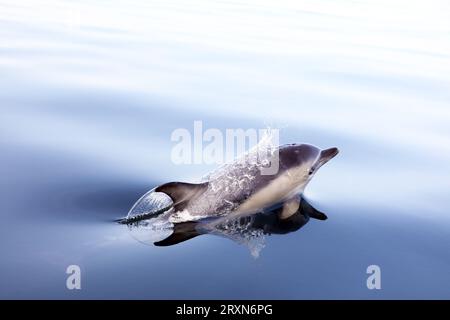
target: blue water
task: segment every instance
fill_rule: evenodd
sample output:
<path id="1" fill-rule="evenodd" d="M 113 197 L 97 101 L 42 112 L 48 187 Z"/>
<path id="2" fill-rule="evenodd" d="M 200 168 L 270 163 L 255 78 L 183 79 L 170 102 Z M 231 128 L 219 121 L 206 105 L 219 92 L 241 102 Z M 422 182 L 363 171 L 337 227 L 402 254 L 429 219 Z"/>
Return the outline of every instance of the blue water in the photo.
<path id="1" fill-rule="evenodd" d="M 368 299 L 395 298 L 434 299 L 450 298 L 450 41 L 450 3 L 438 0 L 396 1 L 190 1 L 22 1 L 0 1 L 0 238 L 0 298 L 258 298 L 281 299 L 349 298 Z M 258 258 L 253 257 L 246 246 L 209 234 L 169 247 L 148 246 L 134 240 L 127 227 L 113 221 L 124 216 L 140 196 L 157 185 L 170 181 L 193 181 L 216 167 L 212 165 L 175 165 L 171 160 L 171 133 L 178 128 L 192 129 L 195 120 L 202 120 L 205 128 L 263 128 L 268 125 L 281 129 L 281 143 L 307 142 L 323 148 L 337 146 L 342 152 L 319 171 L 304 193 L 316 207 L 328 215 L 327 221 L 312 220 L 297 232 L 269 236 Z M 79 264 L 82 272 L 81 290 L 66 289 L 66 267 Z M 366 268 L 370 265 L 380 265 L 382 290 L 368 290 Z"/>

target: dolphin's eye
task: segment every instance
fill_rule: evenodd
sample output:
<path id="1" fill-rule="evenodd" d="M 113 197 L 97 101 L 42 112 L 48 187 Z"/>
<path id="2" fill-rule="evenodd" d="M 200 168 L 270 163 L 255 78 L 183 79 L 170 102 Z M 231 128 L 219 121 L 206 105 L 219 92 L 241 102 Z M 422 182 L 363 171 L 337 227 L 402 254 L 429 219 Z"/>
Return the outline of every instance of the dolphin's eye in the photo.
<path id="1" fill-rule="evenodd" d="M 308 174 L 311 175 L 314 173 L 314 169 L 312 168 L 311 168 Z"/>

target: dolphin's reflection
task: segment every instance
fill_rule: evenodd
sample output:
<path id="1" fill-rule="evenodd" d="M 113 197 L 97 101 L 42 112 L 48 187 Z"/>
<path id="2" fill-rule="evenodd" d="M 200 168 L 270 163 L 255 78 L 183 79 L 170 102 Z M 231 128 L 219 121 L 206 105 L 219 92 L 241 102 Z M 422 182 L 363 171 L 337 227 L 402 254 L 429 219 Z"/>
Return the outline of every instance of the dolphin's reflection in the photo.
<path id="1" fill-rule="evenodd" d="M 212 234 L 234 239 L 234 231 L 241 235 L 248 234 L 259 234 L 261 231 L 263 235 L 280 234 L 285 234 L 297 231 L 307 223 L 311 217 L 320 220 L 326 220 L 327 216 L 313 207 L 303 198 L 298 211 L 288 218 L 284 219 L 280 218 L 282 208 L 278 207 L 268 212 L 263 212 L 248 216 L 234 219 L 220 220 L 216 219 L 212 221 L 205 220 L 178 223 L 174 224 L 173 233 L 168 237 L 163 240 L 155 242 L 154 245 L 159 246 L 169 246 L 174 245 L 204 234 Z"/>
<path id="2" fill-rule="evenodd" d="M 165 234 L 164 240 L 152 241 L 155 246 L 172 246 L 205 234 L 220 236 L 248 246 L 253 256 L 258 256 L 260 251 L 264 246 L 265 236 L 273 234 L 285 234 L 297 231 L 305 225 L 312 218 L 320 220 L 326 220 L 327 216 L 313 207 L 309 202 L 302 197 L 298 211 L 294 214 L 287 218 L 281 218 L 282 207 L 276 207 L 264 212 L 261 212 L 250 216 L 235 218 L 207 218 L 202 220 L 176 223 L 174 223 L 170 234 Z M 138 228 L 143 225 L 147 226 L 146 232 L 154 232 L 156 229 L 149 229 L 147 224 L 138 223 L 133 225 L 134 228 Z"/>

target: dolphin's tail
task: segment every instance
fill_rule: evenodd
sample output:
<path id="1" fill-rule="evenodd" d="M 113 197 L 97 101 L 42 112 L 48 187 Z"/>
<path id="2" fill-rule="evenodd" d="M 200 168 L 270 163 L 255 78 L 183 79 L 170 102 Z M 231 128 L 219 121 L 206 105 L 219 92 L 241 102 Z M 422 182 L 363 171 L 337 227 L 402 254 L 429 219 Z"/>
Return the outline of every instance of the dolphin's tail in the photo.
<path id="1" fill-rule="evenodd" d="M 173 232 L 170 236 L 163 240 L 154 243 L 155 246 L 169 246 L 177 244 L 186 241 L 195 237 L 199 235 L 204 234 L 197 230 L 197 222 L 184 222 L 175 224 Z"/>

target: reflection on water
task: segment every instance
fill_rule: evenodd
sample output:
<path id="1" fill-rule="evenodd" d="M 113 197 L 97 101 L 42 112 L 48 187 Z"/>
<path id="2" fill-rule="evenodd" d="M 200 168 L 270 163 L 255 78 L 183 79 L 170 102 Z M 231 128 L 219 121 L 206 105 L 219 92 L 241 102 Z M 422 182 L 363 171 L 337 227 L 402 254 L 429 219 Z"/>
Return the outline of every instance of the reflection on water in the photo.
<path id="1" fill-rule="evenodd" d="M 231 1 L 198 0 L 187 4 L 183 1 L 111 1 L 1 0 L 0 5 L 0 219 L 0 298 L 361 298 L 449 298 L 450 188 L 450 90 L 450 6 L 447 0 L 277 1 L 253 0 Z M 306 191 L 308 201 L 331 218 L 324 223 L 312 219 L 301 231 L 270 238 L 259 259 L 249 259 L 248 252 L 218 237 L 199 236 L 164 249 L 138 245 L 125 227 L 112 222 L 125 214 L 140 194 L 166 181 L 190 181 L 213 169 L 210 165 L 177 166 L 170 161 L 172 131 L 179 128 L 191 129 L 194 120 L 202 120 L 207 128 L 263 128 L 267 125 L 282 128 L 280 144 L 303 141 L 325 148 L 336 144 L 343 151 L 337 163 L 321 169 Z M 82 290 L 75 292 L 65 289 L 67 265 L 79 264 L 83 274 Z M 369 291 L 365 285 L 367 265 L 378 264 L 382 271 L 382 291 Z M 170 237 L 174 230 L 168 226 L 165 234 L 151 243 Z M 287 278 L 279 275 L 292 274 L 292 270 L 309 270 Z M 272 223 L 261 221 L 258 226 Z"/>
<path id="2" fill-rule="evenodd" d="M 152 243 L 157 246 L 171 246 L 205 234 L 210 234 L 227 238 L 239 244 L 246 245 L 254 257 L 258 257 L 265 244 L 265 236 L 273 234 L 285 234 L 299 230 L 308 222 L 311 217 L 320 220 L 326 220 L 327 216 L 314 208 L 304 199 L 301 200 L 299 209 L 292 216 L 285 218 L 281 218 L 282 207 L 278 206 L 267 212 L 263 212 L 248 216 L 237 218 L 207 218 L 197 221 L 193 221 L 174 223 L 172 227 L 167 227 L 167 223 L 165 224 L 156 218 L 128 223 L 130 231 L 135 237 L 140 237 L 143 233 L 160 233 L 157 235 L 153 235 L 149 245 L 153 242 L 155 238 L 161 237 L 164 239 Z M 167 237 L 167 231 L 172 233 Z M 144 237 L 148 239 L 148 234 Z M 145 243 L 145 240 L 139 240 Z"/>

